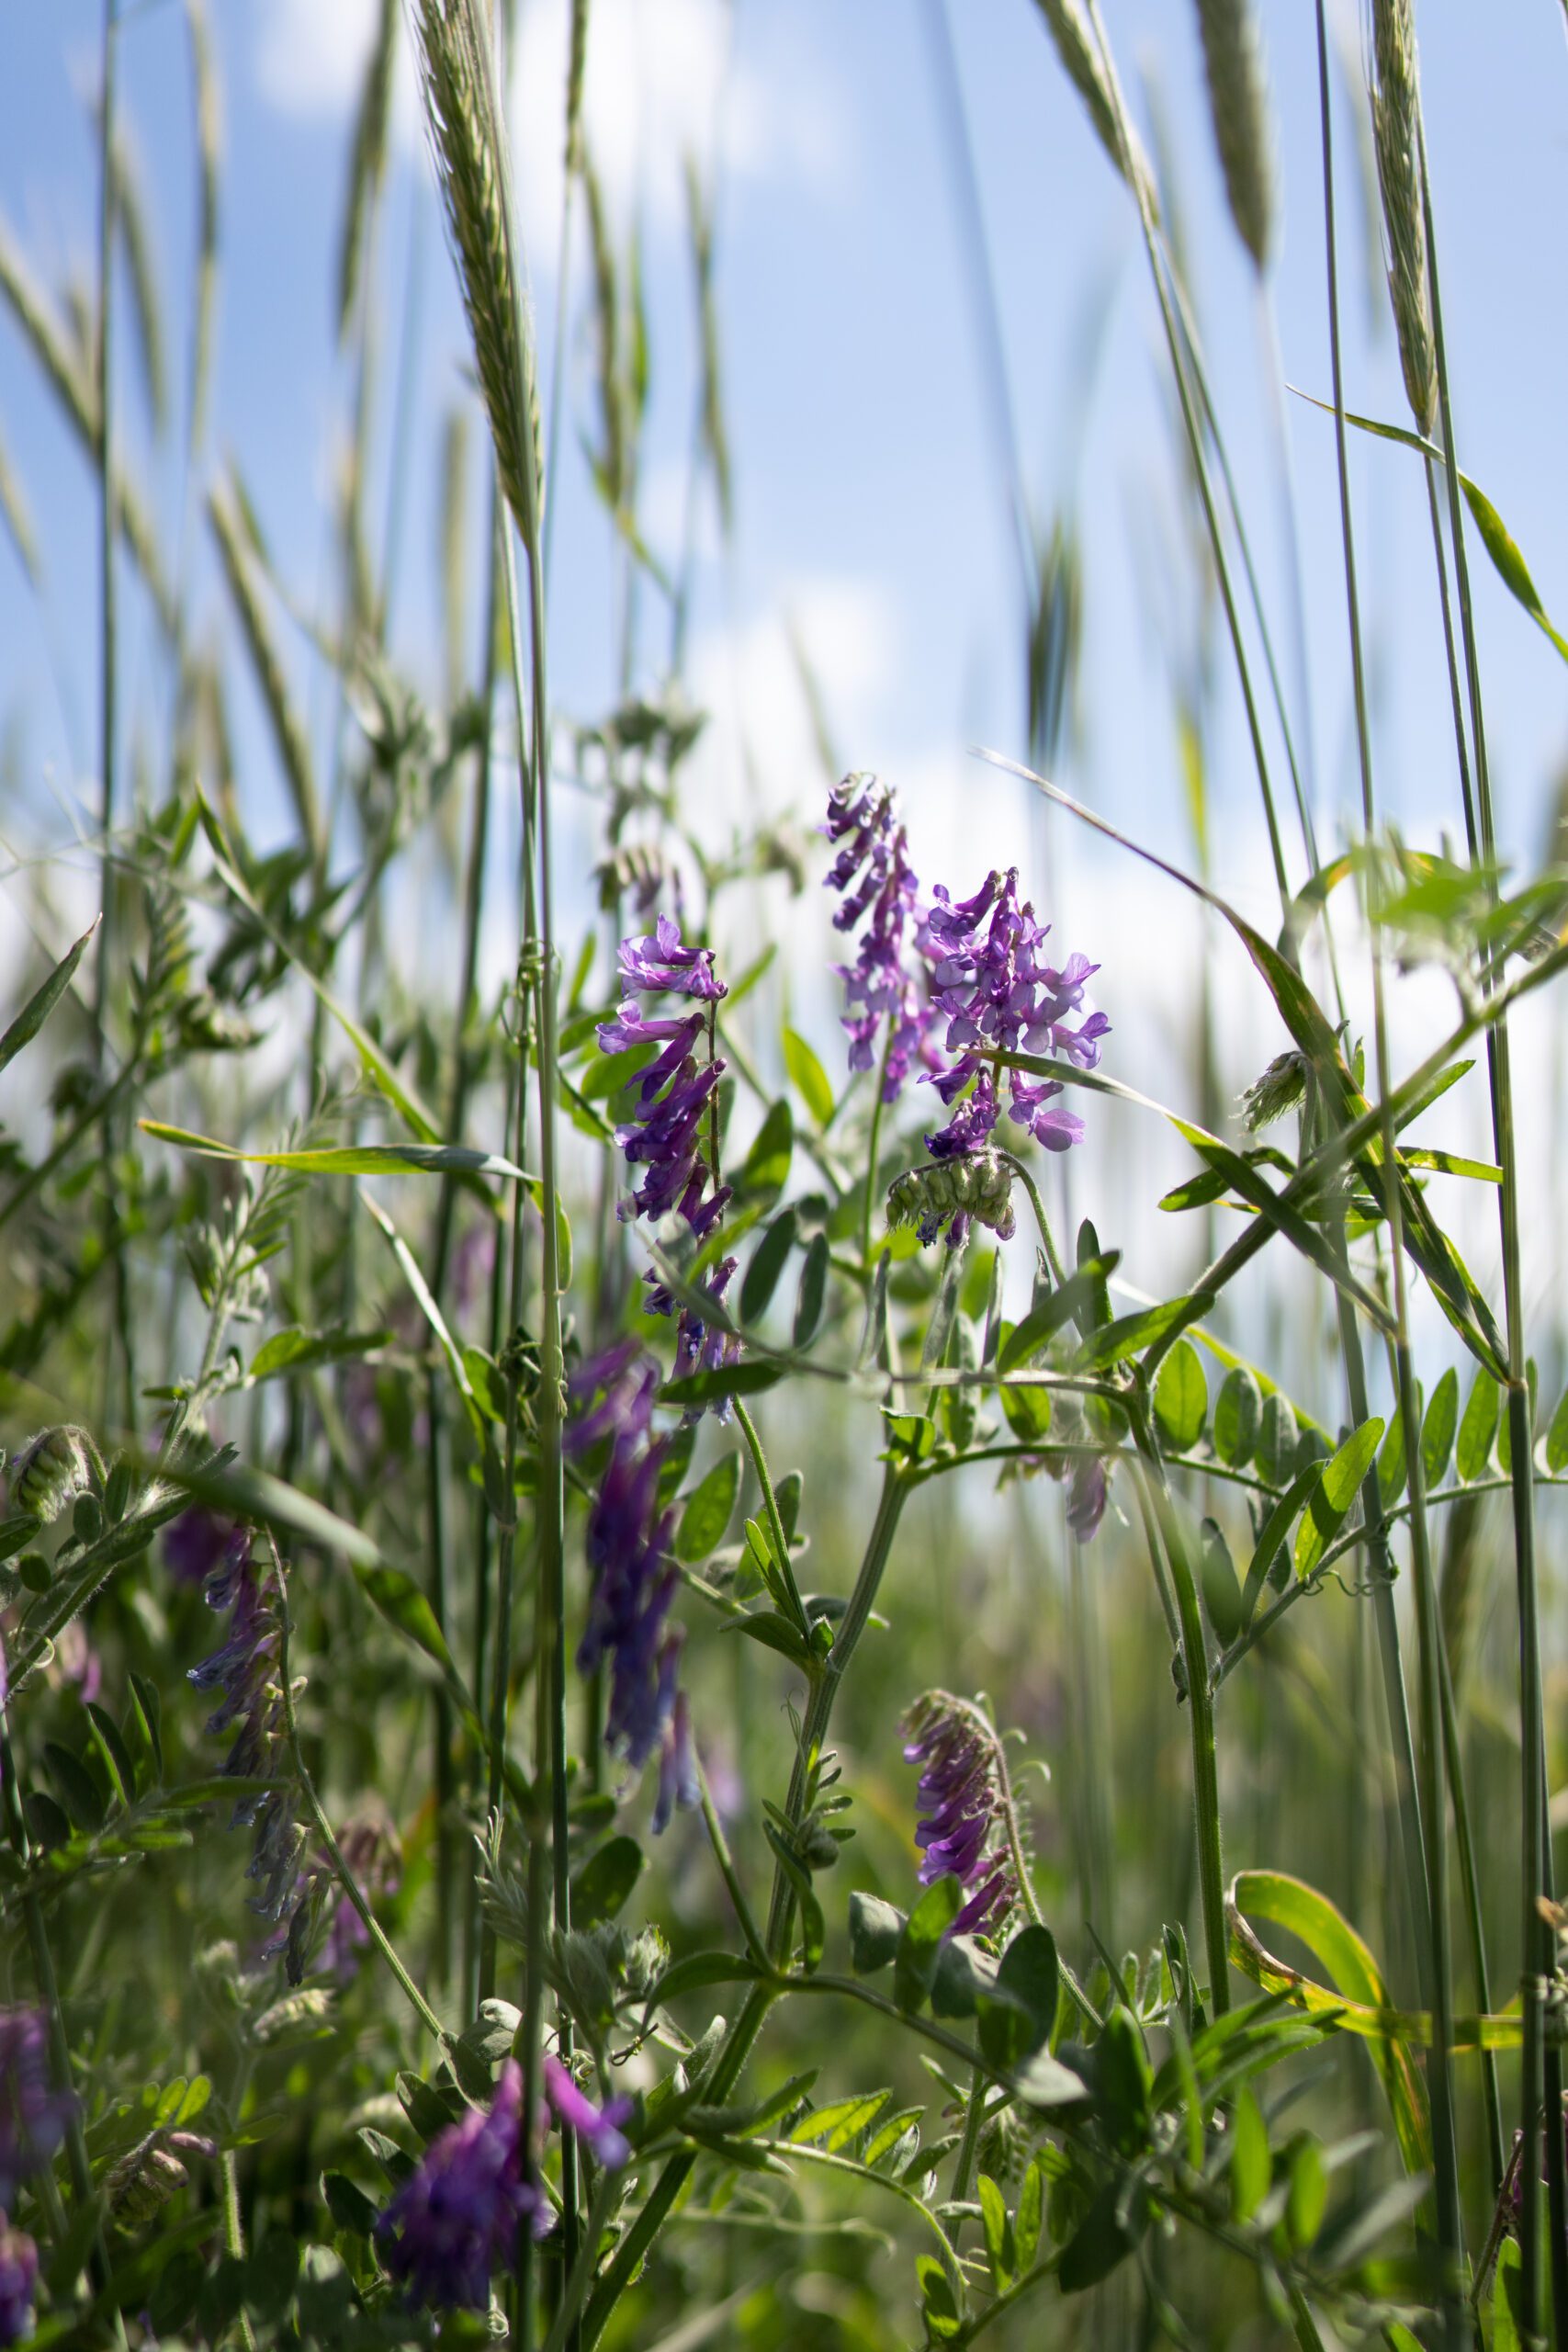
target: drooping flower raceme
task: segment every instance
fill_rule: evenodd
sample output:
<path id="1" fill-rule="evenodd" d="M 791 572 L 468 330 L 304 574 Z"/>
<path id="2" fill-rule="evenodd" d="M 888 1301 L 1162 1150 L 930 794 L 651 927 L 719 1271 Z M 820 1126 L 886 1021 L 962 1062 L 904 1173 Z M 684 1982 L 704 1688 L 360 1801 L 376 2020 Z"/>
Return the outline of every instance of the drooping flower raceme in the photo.
<path id="1" fill-rule="evenodd" d="M 14 2207 L 17 2187 L 51 2164 L 64 2141 L 76 2104 L 73 2093 L 55 2091 L 51 2083 L 45 2016 L 39 2009 L 21 2007 L 0 2011 L 0 2208 L 8 2213 Z"/>
<path id="2" fill-rule="evenodd" d="M 238 1727 L 222 1770 L 232 1778 L 273 1783 L 264 1790 L 248 1790 L 236 1798 L 229 1826 L 254 1826 L 253 1852 L 245 1875 L 263 1883 L 249 1905 L 277 1930 L 267 1954 L 288 1948 L 290 1982 L 298 1982 L 303 1966 L 288 1932 L 305 1890 L 299 1867 L 306 1835 L 296 1820 L 296 1793 L 290 1778 L 279 1769 L 284 1762 L 284 1712 L 277 1675 L 279 1597 L 271 1567 L 259 1574 L 252 1555 L 252 1530 L 243 1524 L 234 1529 L 216 1566 L 208 1573 L 203 1589 L 208 1607 L 231 1613 L 228 1639 L 187 1676 L 197 1691 L 222 1693 L 205 1727 L 214 1736 Z"/>
<path id="3" fill-rule="evenodd" d="M 955 902 L 942 884 L 923 903 L 891 790 L 871 777 L 852 775 L 830 794 L 824 832 L 840 847 L 826 884 L 846 895 L 833 920 L 844 931 L 863 922 L 856 964 L 842 967 L 852 1069 L 873 1068 L 877 1032 L 887 1023 L 884 1101 L 895 1100 L 916 1059 L 953 1116 L 925 1139 L 933 1161 L 985 1159 L 1002 1110 L 1004 1067 L 991 1057 L 1014 1052 L 1094 1069 L 1111 1023 L 1102 1012 L 1084 1011 L 1087 984 L 1100 967 L 1076 953 L 1058 967 L 1043 953 L 1048 930 L 1019 897 L 1017 869 L 991 873 L 972 898 Z M 1082 1121 L 1058 1105 L 1062 1081 L 1033 1072 L 1005 1067 L 1008 1116 L 1050 1150 L 1065 1150 L 1082 1138 Z M 963 1242 L 975 1210 L 955 1201 L 908 1204 L 927 1241 L 945 1230 L 951 1247 Z M 989 1189 L 1000 1199 L 1006 1185 L 1000 1178 Z"/>
<path id="4" fill-rule="evenodd" d="M 988 1051 L 1021 1052 L 1042 1057 L 1060 1056 L 1082 1070 L 1096 1068 L 1110 1023 L 1104 1013 L 1089 1013 L 1075 1028 L 1070 1016 L 1081 1012 L 1088 981 L 1100 967 L 1076 953 L 1058 969 L 1042 953 L 1049 927 L 1036 922 L 1032 905 L 1019 902 L 1017 868 L 1003 876 L 993 871 L 972 899 L 954 904 L 938 884 L 920 943 L 932 962 L 932 989 L 946 1023 L 945 1048 L 959 1057 L 947 1071 L 931 1080 L 949 1106 L 974 1079 L 974 1091 L 946 1128 L 926 1138 L 933 1158 L 950 1158 L 983 1148 L 999 1115 L 996 1077 L 983 1058 Z M 1066 1150 L 1083 1137 L 1083 1121 L 1055 1105 L 1062 1083 L 1009 1069 L 1010 1117 L 1049 1150 Z"/>
<path id="5" fill-rule="evenodd" d="M 698 1801 L 687 1713 L 676 1688 L 682 1631 L 667 1621 L 680 1576 L 671 1550 L 674 1511 L 660 1505 L 660 1478 L 670 1442 L 653 1432 L 653 1412 L 660 1377 L 658 1365 L 632 1338 L 581 1368 L 569 1384 L 569 1398 L 582 1408 L 569 1424 L 565 1445 L 579 1459 L 608 1442 L 608 1453 L 589 1512 L 585 1547 L 592 1582 L 588 1621 L 578 1653 L 578 1669 L 586 1675 L 606 1662 L 610 1683 L 604 1741 L 637 1770 L 660 1750 L 660 1783 L 653 1826 L 661 1831 L 675 1803 L 692 1806 Z"/>
<path id="6" fill-rule="evenodd" d="M 661 914 L 653 933 L 623 941 L 619 955 L 624 999 L 616 1015 L 598 1027 L 600 1050 L 616 1055 L 649 1044 L 660 1049 L 638 1074 L 637 1104 L 615 1134 L 631 1171 L 641 1178 L 617 1212 L 624 1221 L 641 1216 L 652 1224 L 674 1211 L 701 1245 L 722 1217 L 732 1189 L 717 1182 L 715 1094 L 727 1065 L 711 1052 L 700 1066 L 695 1050 L 705 1030 L 712 1044 L 712 1008 L 728 991 L 713 970 L 713 951 L 684 945 L 677 921 Z M 732 1361 L 739 1351 L 735 1338 L 676 1300 L 654 1271 L 649 1270 L 647 1311 L 676 1317 L 676 1377 Z M 669 993 L 694 1000 L 698 1008 L 686 1014 L 648 1019 L 637 1000 L 643 993 Z M 725 1259 L 701 1286 L 717 1303 L 735 1268 L 735 1261 Z"/>
<path id="7" fill-rule="evenodd" d="M 911 968 L 908 956 L 923 913 L 919 902 L 919 883 L 908 860 L 906 831 L 897 821 L 894 792 L 873 776 L 852 775 L 830 792 L 824 834 L 841 846 L 824 885 L 845 895 L 833 918 L 835 928 L 849 933 L 867 916 L 854 965 L 835 967 L 845 986 L 844 1027 L 850 1037 L 849 1068 L 867 1071 L 874 1066 L 876 1033 L 885 1022 L 889 1024 L 882 1091 L 885 1102 L 897 1100 L 916 1057 L 930 1055 L 928 1040 L 939 1016 L 921 974 Z"/>
<path id="8" fill-rule="evenodd" d="M 677 922 L 661 914 L 652 934 L 623 942 L 619 952 L 623 1001 L 617 1015 L 598 1026 L 598 1043 L 604 1053 L 618 1054 L 652 1043 L 661 1049 L 638 1075 L 637 1107 L 615 1136 L 631 1169 L 646 1171 L 631 1200 L 619 1206 L 623 1221 L 640 1216 L 653 1222 L 674 1209 L 699 1240 L 705 1236 L 729 1199 L 728 1189 L 718 1186 L 705 1199 L 712 1174 L 704 1149 L 704 1127 L 711 1098 L 726 1065 L 711 1057 L 699 1069 L 694 1050 L 709 1018 L 701 1009 L 685 1015 L 646 1019 L 637 1000 L 640 994 L 673 993 L 711 1006 L 728 992 L 713 971 L 713 951 L 684 946 Z"/>
<path id="9" fill-rule="evenodd" d="M 412 2301 L 434 2309 L 483 2309 L 489 2304 L 491 2278 L 514 2263 L 520 2230 L 525 2216 L 539 2237 L 549 2226 L 549 2206 L 525 2177 L 522 2123 L 522 2070 L 515 2059 L 507 2059 L 488 2113 L 475 2108 L 433 2140 L 414 2172 L 396 2193 L 376 2225 L 377 2246 L 389 2275 L 404 2287 Z"/>
<path id="10" fill-rule="evenodd" d="M 919 1879 L 927 1886 L 951 1875 L 958 1878 L 966 1896 L 948 1933 L 998 1932 L 1020 1897 L 1007 1832 L 1010 1800 L 1001 1752 L 994 1731 L 977 1709 L 941 1690 L 925 1693 L 906 1717 L 905 1760 L 923 1766 L 916 1794 L 922 1817 L 915 1839 L 924 1854 Z"/>

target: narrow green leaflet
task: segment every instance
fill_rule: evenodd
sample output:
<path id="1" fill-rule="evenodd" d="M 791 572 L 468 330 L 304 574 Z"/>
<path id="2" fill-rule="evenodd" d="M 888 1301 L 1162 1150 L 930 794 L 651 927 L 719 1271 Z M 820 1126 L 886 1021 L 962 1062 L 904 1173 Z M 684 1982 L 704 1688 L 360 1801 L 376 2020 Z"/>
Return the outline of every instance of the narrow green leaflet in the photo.
<path id="1" fill-rule="evenodd" d="M 793 1345 L 798 1351 L 809 1346 L 819 1328 L 826 1296 L 830 1251 L 827 1234 L 818 1231 L 807 1249 L 798 1287 L 792 1334 Z"/>
<path id="2" fill-rule="evenodd" d="M 1325 1465 L 1297 1539 L 1294 1558 L 1298 1578 L 1309 1577 L 1346 1520 L 1357 1492 L 1372 1464 L 1383 1434 L 1384 1424 L 1381 1417 L 1372 1416 L 1350 1434 Z"/>
<path id="3" fill-rule="evenodd" d="M 1460 487 L 1486 550 L 1502 582 L 1562 657 L 1568 662 L 1568 642 L 1551 621 L 1523 556 L 1495 506 L 1477 483 L 1461 469 L 1458 474 Z M 1414 448 L 1444 466 L 1447 458 L 1438 445 L 1407 428 L 1346 412 L 1346 422 L 1370 435 Z M 1292 387 L 1311 404 L 1332 413 L 1332 405 Z"/>
<path id="4" fill-rule="evenodd" d="M 716 1462 L 686 1500 L 674 1540 L 675 1557 L 692 1566 L 707 1558 L 724 1540 L 733 1511 L 740 1479 L 739 1455 L 732 1451 Z"/>
<path id="5" fill-rule="evenodd" d="M 314 1175 L 376 1175 L 457 1173 L 515 1179 L 535 1184 L 538 1182 L 501 1156 L 462 1147 L 441 1145 L 326 1147 L 274 1152 L 238 1149 L 217 1140 L 153 1120 L 141 1119 L 137 1125 L 150 1136 L 193 1153 L 231 1161 L 289 1169 Z"/>
<path id="6" fill-rule="evenodd" d="M 1296 1517 L 1318 1482 L 1322 1465 L 1314 1461 L 1299 1473 L 1270 1511 L 1258 1536 L 1243 1590 L 1241 1608 L 1242 1629 L 1249 1627 L 1256 1606 Z"/>
<path id="7" fill-rule="evenodd" d="M 1173 1453 L 1189 1453 L 1201 1440 L 1207 1415 L 1207 1382 L 1201 1358 L 1188 1338 L 1178 1340 L 1161 1364 L 1155 1385 L 1154 1409 L 1161 1431 Z"/>
<path id="8" fill-rule="evenodd" d="M 832 1120 L 835 1105 L 833 1089 L 821 1062 L 811 1045 L 794 1029 L 786 1026 L 783 1032 L 783 1050 L 785 1066 L 791 1080 L 819 1128 L 826 1129 Z"/>
<path id="9" fill-rule="evenodd" d="M 39 1032 L 65 990 L 99 924 L 100 917 L 73 944 L 0 1036 L 0 1070 L 4 1069 Z"/>
<path id="10" fill-rule="evenodd" d="M 1461 1422 L 1455 1461 L 1457 1475 L 1461 1483 L 1470 1484 L 1485 1476 L 1497 1430 L 1501 1398 L 1500 1389 L 1483 1369 L 1475 1375 Z"/>
<path id="11" fill-rule="evenodd" d="M 1448 1467 L 1458 1423 L 1458 1376 L 1452 1366 L 1447 1368 L 1439 1380 L 1426 1410 L 1421 1437 L 1424 1483 L 1427 1492 L 1433 1492 L 1440 1484 Z"/>
<path id="12" fill-rule="evenodd" d="M 1080 1370 L 1107 1368 L 1154 1344 L 1174 1328 L 1184 1328 L 1205 1315 L 1214 1303 L 1213 1293 L 1200 1292 L 1119 1317 L 1099 1329 L 1080 1351 L 1076 1363 Z"/>
<path id="13" fill-rule="evenodd" d="M 294 1325 L 271 1336 L 257 1351 L 246 1374 L 251 1384 L 307 1370 L 327 1363 L 362 1359 L 391 1344 L 393 1334 L 388 1329 L 359 1331 L 311 1331 Z"/>
<path id="14" fill-rule="evenodd" d="M 1237 1366 L 1227 1374 L 1215 1403 L 1213 1441 L 1216 1453 L 1228 1466 L 1242 1468 L 1250 1461 L 1256 1447 L 1262 1410 L 1262 1396 L 1257 1380 L 1248 1368 Z"/>
<path id="15" fill-rule="evenodd" d="M 767 1308 L 795 1241 L 797 1219 L 794 1207 L 786 1207 L 764 1232 L 748 1265 L 741 1285 L 739 1300 L 741 1322 L 750 1325 L 757 1324 Z"/>

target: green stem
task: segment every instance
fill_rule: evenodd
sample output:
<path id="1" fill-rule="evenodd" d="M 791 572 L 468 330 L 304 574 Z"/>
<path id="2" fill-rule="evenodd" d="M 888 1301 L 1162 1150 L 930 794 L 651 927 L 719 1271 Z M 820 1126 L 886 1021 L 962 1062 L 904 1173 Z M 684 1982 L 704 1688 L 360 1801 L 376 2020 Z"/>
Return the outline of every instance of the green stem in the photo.
<path id="1" fill-rule="evenodd" d="M 1439 1612 L 1438 1627 L 1441 1684 L 1443 1735 L 1448 1780 L 1454 1808 L 1456 1835 L 1475 1981 L 1475 2006 L 1481 2015 L 1492 2012 L 1492 1998 L 1481 1888 L 1450 1661 Z M 1490 2182 L 1495 2195 L 1505 2169 L 1503 2124 L 1495 2052 L 1484 2047 L 1479 2053 L 1486 2123 Z"/>
<path id="2" fill-rule="evenodd" d="M 967 2198 L 983 2121 L 988 2076 L 984 2065 L 976 2064 L 973 2069 L 963 2136 L 955 2162 L 951 2195 L 953 2203 L 960 2203 Z M 961 2222 L 955 2220 L 953 2237 L 957 2242 Z"/>
<path id="3" fill-rule="evenodd" d="M 1410 1349 L 1407 1288 L 1402 1230 L 1403 1204 L 1393 1120 L 1380 942 L 1374 933 L 1372 958 L 1374 1034 L 1379 1094 L 1383 1111 L 1384 1187 L 1394 1294 L 1398 1405 L 1406 1436 L 1412 1567 L 1418 1633 L 1421 1815 L 1425 1829 L 1426 1930 L 1429 1951 L 1433 2042 L 1426 2068 L 1432 2122 L 1438 2228 L 1444 2259 L 1441 2285 L 1445 2338 L 1453 2352 L 1462 2352 L 1466 2334 L 1460 2282 L 1463 2255 L 1451 2074 L 1452 2000 L 1447 1872 L 1447 1814 L 1440 1707 L 1437 1604 L 1423 1498 L 1419 1419 Z M 1347 450 L 1335 225 L 1331 113 L 1325 0 L 1315 0 L 1330 340 L 1341 527 L 1364 832 L 1370 846 L 1373 836 L 1375 813 Z"/>
<path id="4" fill-rule="evenodd" d="M 1067 1273 L 1055 1244 L 1052 1228 L 1040 1191 L 1027 1165 L 1020 1159 L 1005 1151 L 999 1151 L 998 1155 L 1023 1184 L 1040 1234 L 1046 1261 L 1057 1288 L 1064 1287 L 1068 1280 Z"/>
<path id="5" fill-rule="evenodd" d="M 1229 2010 L 1228 1954 L 1215 1734 L 1201 1616 L 1185 1544 L 1165 1482 L 1164 1471 L 1144 1406 L 1128 1400 L 1140 1468 L 1167 1558 L 1179 1621 L 1192 1756 L 1193 1798 L 1201 1897 L 1213 2010 L 1217 2018 Z"/>
<path id="6" fill-rule="evenodd" d="M 1544 2043 L 1544 1998 L 1552 1963 L 1551 1937 L 1537 1901 L 1553 1897 L 1553 1865 L 1546 1807 L 1546 1758 L 1529 1416 L 1524 1327 L 1518 1183 L 1508 1032 L 1501 1016 L 1488 1029 L 1488 1060 L 1495 1158 L 1503 1171 L 1499 1204 L 1509 1374 L 1508 1402 L 1518 1625 L 1521 1745 L 1521 1863 L 1523 2046 L 1521 2067 L 1521 2329 L 1528 2336 L 1536 2330 L 1542 2100 L 1553 2119 L 1544 2139 L 1550 2205 L 1550 2259 L 1554 2327 L 1561 2341 L 1568 2342 L 1568 2183 L 1564 2177 L 1563 2135 L 1556 2121 L 1562 2099 L 1561 2052 Z M 1482 856 L 1495 897 L 1495 831 L 1463 520 L 1460 506 L 1457 456 L 1425 136 L 1416 139 L 1427 242 L 1437 376 L 1470 714 Z M 1497 991 L 1503 974 L 1488 966 L 1487 986 Z"/>
<path id="7" fill-rule="evenodd" d="M 701 1807 L 715 1859 L 732 1904 L 750 1957 L 763 1966 L 770 1966 L 766 1949 L 738 1874 L 724 1830 L 713 1802 L 706 1778 L 694 1747 Z"/>
<path id="8" fill-rule="evenodd" d="M 1165 333 L 1196 481 L 1213 554 L 1216 577 L 1233 649 L 1265 815 L 1272 863 L 1283 914 L 1289 918 L 1292 900 L 1268 764 L 1223 534 L 1220 527 L 1201 423 L 1196 412 L 1179 326 L 1160 253 L 1158 232 L 1152 214 L 1149 192 L 1134 151 L 1131 128 L 1099 1 L 1086 0 L 1100 51 L 1122 158 L 1123 175 L 1135 201 Z"/>
<path id="9" fill-rule="evenodd" d="M 871 1271 L 874 1206 L 877 1194 L 881 1134 L 884 1117 L 886 1084 L 896 1031 L 893 1019 L 889 1016 L 872 1108 L 861 1238 L 861 1262 L 868 1277 Z"/>
<path id="10" fill-rule="evenodd" d="M 786 1810 L 792 1826 L 798 1821 L 807 1776 L 807 1757 L 819 1754 L 838 1688 L 874 1605 L 908 1488 L 896 1464 L 887 1464 L 878 1510 L 849 1603 L 822 1670 L 814 1685 L 795 1759 Z M 656 2183 L 600 2279 L 583 2314 L 581 2338 L 585 2352 L 593 2346 L 675 2204 L 698 2158 L 696 2150 L 682 2150 L 667 2159 Z M 777 1980 L 752 1986 L 710 2072 L 704 2092 L 708 2100 L 720 2103 L 732 2089 L 781 1986 Z M 787 1936 L 788 1884 L 781 1867 L 775 1867 L 766 1949 L 774 1965 Z M 974 2054 L 958 2042 L 966 2058 Z"/>
<path id="11" fill-rule="evenodd" d="M 378 1921 L 344 1858 L 316 1791 L 301 1750 L 290 1664 L 291 1623 L 285 1571 L 275 1543 L 268 1537 L 278 1590 L 279 1668 L 285 1734 L 293 1770 L 307 1813 L 337 1882 L 366 1928 L 367 1936 L 425 2029 L 445 2052 L 450 2038 L 436 2014 L 414 1983 Z"/>

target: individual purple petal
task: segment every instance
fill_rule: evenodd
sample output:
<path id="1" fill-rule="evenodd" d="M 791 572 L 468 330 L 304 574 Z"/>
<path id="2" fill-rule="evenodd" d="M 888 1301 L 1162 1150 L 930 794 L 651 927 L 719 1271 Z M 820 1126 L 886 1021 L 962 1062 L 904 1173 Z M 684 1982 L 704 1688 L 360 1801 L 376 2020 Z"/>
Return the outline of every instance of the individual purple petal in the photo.
<path id="1" fill-rule="evenodd" d="M 728 993 L 726 985 L 716 979 L 713 970 L 713 950 L 684 946 L 678 923 L 671 916 L 660 914 L 653 934 L 623 942 L 618 954 L 625 992 L 664 990 L 684 993 L 712 1002 Z"/>
<path id="2" fill-rule="evenodd" d="M 650 1828 L 655 1836 L 662 1834 L 675 1809 L 694 1810 L 701 1804 L 701 1789 L 686 1692 L 678 1692 L 670 1723 L 666 1729 L 660 1762 L 659 1790 Z"/>
<path id="3" fill-rule="evenodd" d="M 634 2112 L 635 2103 L 630 2098 L 620 2097 L 606 2102 L 603 2109 L 596 2108 L 578 2086 L 567 2067 L 552 2054 L 544 2059 L 544 2079 L 547 2097 L 563 2128 L 570 2128 L 590 2149 L 597 2162 L 607 2170 L 620 2169 L 630 2158 L 631 2147 L 620 2127 Z"/>

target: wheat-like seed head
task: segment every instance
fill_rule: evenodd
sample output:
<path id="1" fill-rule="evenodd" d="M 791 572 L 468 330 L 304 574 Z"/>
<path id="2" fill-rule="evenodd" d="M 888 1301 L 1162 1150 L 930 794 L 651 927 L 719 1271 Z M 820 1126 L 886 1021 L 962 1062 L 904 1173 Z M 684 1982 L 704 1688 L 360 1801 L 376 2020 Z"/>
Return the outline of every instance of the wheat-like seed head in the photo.
<path id="1" fill-rule="evenodd" d="M 1276 208 L 1276 154 L 1258 23 L 1249 0 L 1198 0 L 1198 11 L 1213 120 L 1233 220 L 1259 272 L 1266 268 L 1270 252 Z"/>
<path id="2" fill-rule="evenodd" d="M 1097 44 L 1078 0 L 1037 0 L 1064 68 L 1083 98 L 1098 135 L 1119 173 L 1128 175 L 1118 130 L 1116 105 Z M 1153 212 L 1157 212 L 1153 175 L 1130 122 L 1126 134 L 1132 170 Z"/>
<path id="3" fill-rule="evenodd" d="M 1436 366 L 1427 284 L 1427 262 L 1419 164 L 1420 113 L 1413 0 L 1372 0 L 1373 70 L 1371 92 L 1375 150 L 1388 251 L 1388 277 L 1405 390 L 1418 429 L 1429 434 L 1435 422 L 1437 402 Z"/>
<path id="4" fill-rule="evenodd" d="M 513 242 L 505 132 L 490 51 L 482 0 L 409 0 L 423 85 L 427 126 L 464 297 L 479 383 L 491 427 L 502 489 L 530 557 L 538 549 L 542 479 L 530 325 L 522 277 Z"/>

